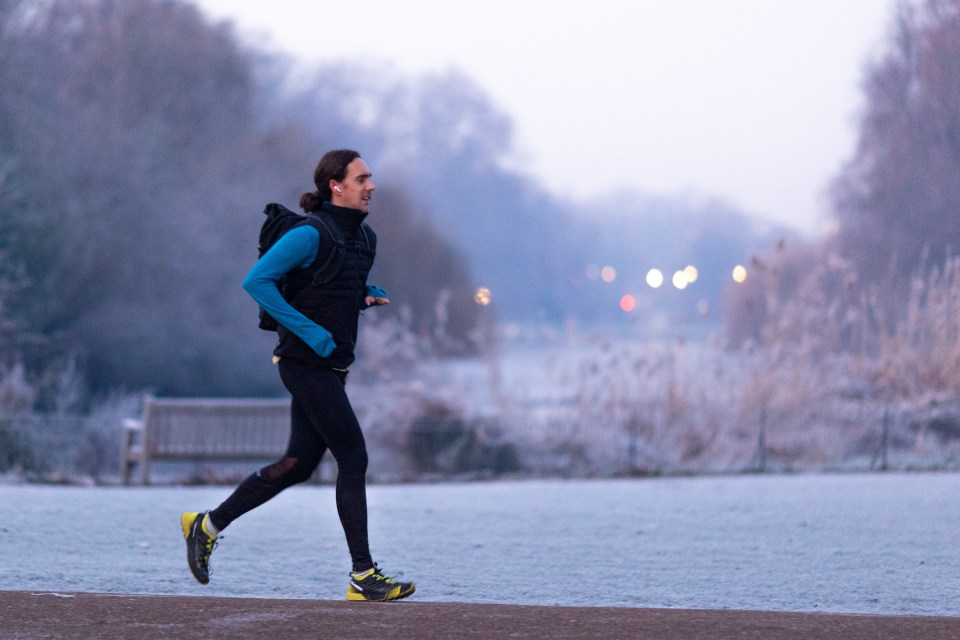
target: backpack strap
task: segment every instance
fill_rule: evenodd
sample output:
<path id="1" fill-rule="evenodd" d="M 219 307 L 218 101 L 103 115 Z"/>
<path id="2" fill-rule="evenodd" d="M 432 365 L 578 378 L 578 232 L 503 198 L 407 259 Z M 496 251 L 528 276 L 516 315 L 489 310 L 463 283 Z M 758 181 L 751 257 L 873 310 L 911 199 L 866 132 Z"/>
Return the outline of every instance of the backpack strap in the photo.
<path id="1" fill-rule="evenodd" d="M 363 237 L 363 249 L 368 253 L 371 258 L 376 255 L 377 237 L 373 230 L 367 223 L 363 222 L 359 227 Z"/>
<path id="2" fill-rule="evenodd" d="M 313 212 L 306 217 L 308 223 L 312 224 L 320 234 L 320 243 L 318 248 L 317 257 L 312 267 L 313 271 L 313 283 L 317 286 L 322 286 L 334 278 L 341 270 L 345 256 L 345 240 L 342 230 L 325 213 L 321 212 Z"/>

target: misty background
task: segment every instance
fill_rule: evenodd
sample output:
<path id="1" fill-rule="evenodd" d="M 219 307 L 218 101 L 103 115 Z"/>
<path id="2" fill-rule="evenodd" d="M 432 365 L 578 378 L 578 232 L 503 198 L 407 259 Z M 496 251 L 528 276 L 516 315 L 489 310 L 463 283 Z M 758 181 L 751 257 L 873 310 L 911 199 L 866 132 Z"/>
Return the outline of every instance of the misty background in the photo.
<path id="1" fill-rule="evenodd" d="M 143 393 L 173 396 L 258 396 L 284 393 L 268 357 L 275 338 L 256 328 L 257 308 L 238 285 L 256 257 L 256 239 L 266 202 L 296 205 L 323 150 L 345 147 L 361 150 L 378 183 L 369 220 L 381 239 L 371 280 L 389 292 L 392 305 L 365 313 L 353 395 L 374 442 L 412 452 L 397 476 L 431 472 L 643 473 L 686 470 L 886 465 L 897 451 L 900 466 L 950 467 L 960 433 L 960 267 L 954 254 L 960 228 L 960 1 L 897 2 L 882 53 L 863 67 L 864 104 L 849 160 L 829 184 L 832 230 L 808 239 L 705 196 L 669 197 L 626 190 L 586 204 L 542 185 L 513 162 L 514 124 L 470 78 L 456 71 L 413 75 L 361 65 L 303 65 L 240 40 L 229 23 L 212 22 L 191 3 L 168 0 L 0 0 L 0 345 L 0 471 L 47 473 L 58 464 L 97 478 L 114 472 L 120 417 L 134 415 Z M 586 148 L 577 161 L 586 180 L 604 161 Z M 52 444 L 67 452 L 59 462 L 36 453 Z M 674 284 L 673 275 L 693 265 L 698 276 Z M 649 269 L 662 269 L 664 285 L 650 286 Z"/>

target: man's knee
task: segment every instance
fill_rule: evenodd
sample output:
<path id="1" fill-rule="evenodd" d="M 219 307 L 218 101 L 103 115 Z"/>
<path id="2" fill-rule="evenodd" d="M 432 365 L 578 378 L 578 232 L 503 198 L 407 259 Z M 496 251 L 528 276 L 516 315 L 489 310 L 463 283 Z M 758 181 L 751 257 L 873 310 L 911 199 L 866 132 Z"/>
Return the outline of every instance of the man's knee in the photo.
<path id="1" fill-rule="evenodd" d="M 341 474 L 349 474 L 360 475 L 365 474 L 368 466 L 368 455 L 365 447 L 360 447 L 341 453 L 337 458 L 338 469 Z"/>
<path id="2" fill-rule="evenodd" d="M 280 460 L 262 468 L 258 474 L 267 481 L 279 483 L 284 486 L 290 486 L 308 480 L 317 466 L 317 463 L 303 458 L 285 457 Z"/>

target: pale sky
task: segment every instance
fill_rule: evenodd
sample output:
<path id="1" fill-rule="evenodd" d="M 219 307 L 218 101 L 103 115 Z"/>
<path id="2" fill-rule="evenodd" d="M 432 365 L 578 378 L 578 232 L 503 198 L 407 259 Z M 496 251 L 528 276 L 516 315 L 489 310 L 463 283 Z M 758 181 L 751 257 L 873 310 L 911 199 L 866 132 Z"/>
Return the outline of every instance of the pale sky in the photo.
<path id="1" fill-rule="evenodd" d="M 829 207 L 823 191 L 854 151 L 857 115 L 862 108 L 863 64 L 881 54 L 895 0 L 483 0 L 467 3 L 444 0 L 379 1 L 375 0 L 196 0 L 212 17 L 233 19 L 242 35 L 250 34 L 258 45 L 292 54 L 306 61 L 382 63 L 409 74 L 456 69 L 473 79 L 514 122 L 516 161 L 554 193 L 580 201 L 609 196 L 621 187 L 665 196 L 680 194 L 718 198 L 748 213 L 813 234 L 823 227 Z M 586 157 L 594 168 L 584 174 Z"/>

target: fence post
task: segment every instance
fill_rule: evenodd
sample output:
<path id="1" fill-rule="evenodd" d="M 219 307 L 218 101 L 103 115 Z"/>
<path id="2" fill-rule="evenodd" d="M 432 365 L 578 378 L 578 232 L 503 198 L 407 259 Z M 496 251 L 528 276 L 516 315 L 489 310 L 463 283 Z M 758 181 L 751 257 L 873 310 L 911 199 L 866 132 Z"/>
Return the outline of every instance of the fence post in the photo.
<path id="1" fill-rule="evenodd" d="M 767 461 L 767 447 L 766 442 L 767 420 L 767 409 L 765 403 L 760 407 L 759 424 L 759 431 L 756 451 L 751 462 L 755 463 L 754 470 L 761 473 L 766 471 Z"/>
<path id="2" fill-rule="evenodd" d="M 889 429 L 890 430 L 891 413 L 889 403 L 885 409 L 882 424 L 881 437 L 878 449 L 871 462 L 871 469 L 876 468 L 877 459 L 880 458 L 880 471 L 884 472 L 888 470 Z"/>

